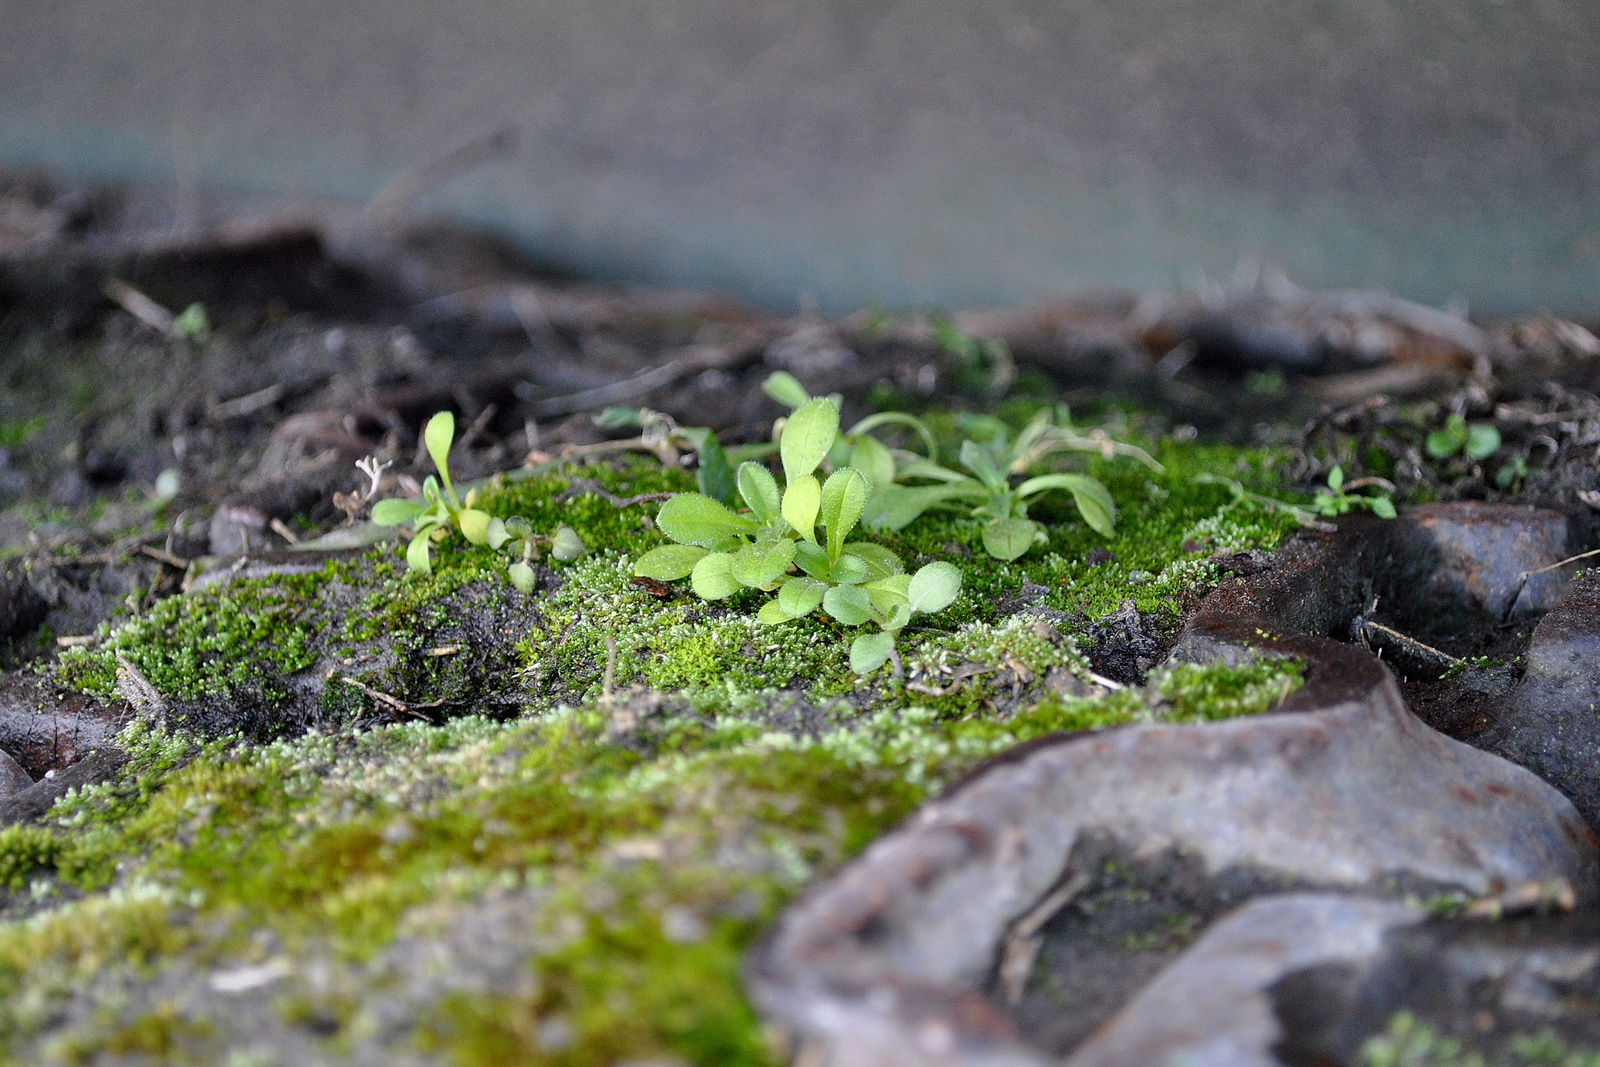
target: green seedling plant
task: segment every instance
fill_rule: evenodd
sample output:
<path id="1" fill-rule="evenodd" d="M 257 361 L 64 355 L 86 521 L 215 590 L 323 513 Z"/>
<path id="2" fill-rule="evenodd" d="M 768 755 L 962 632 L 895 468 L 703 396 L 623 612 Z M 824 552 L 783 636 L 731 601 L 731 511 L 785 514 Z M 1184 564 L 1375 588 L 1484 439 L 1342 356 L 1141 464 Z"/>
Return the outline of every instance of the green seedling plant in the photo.
<path id="1" fill-rule="evenodd" d="M 929 460 L 910 459 L 898 465 L 897 476 L 934 484 L 896 485 L 875 497 L 865 520 L 869 528 L 900 530 L 931 508 L 959 508 L 987 521 L 982 530 L 983 545 L 990 556 L 1008 562 L 1021 557 L 1035 545 L 1047 541 L 1042 526 L 1027 517 L 1030 502 L 1045 491 L 1062 490 L 1070 493 L 1083 520 L 1095 531 L 1108 538 L 1115 533 L 1116 505 L 1103 483 L 1089 475 L 1067 472 L 1049 473 L 1025 478 L 1014 486 L 1011 481 L 1053 454 L 1064 452 L 1096 452 L 1110 458 L 1120 455 L 1135 458 L 1158 473 L 1164 469 L 1152 456 L 1137 447 L 1114 441 L 1101 430 L 1088 435 L 1078 433 L 1064 412 L 1058 425 L 1048 409 L 1037 414 L 1012 443 L 1004 427 L 999 425 L 988 442 L 963 441 L 958 457 L 966 472 L 956 471 Z"/>
<path id="2" fill-rule="evenodd" d="M 1392 491 L 1393 487 L 1383 480 L 1371 476 L 1346 483 L 1342 467 L 1337 465 L 1329 473 L 1326 488 L 1319 488 L 1311 503 L 1311 507 L 1317 514 L 1327 517 L 1338 517 L 1358 508 L 1364 508 L 1381 518 L 1394 519 L 1398 512 L 1390 496 L 1381 494 L 1356 494 L 1353 490 L 1369 488 L 1386 488 Z"/>
<path id="3" fill-rule="evenodd" d="M 869 415 L 837 435 L 824 460 L 824 469 L 833 470 L 848 465 L 862 472 L 868 478 L 874 497 L 893 484 L 897 475 L 897 453 L 871 435 L 871 431 L 887 426 L 903 426 L 913 431 L 921 441 L 928 459 L 937 458 L 937 448 L 933 434 L 923 421 L 905 412 L 886 411 Z M 800 382 L 787 372 L 772 373 L 763 383 L 763 390 L 774 399 L 795 411 L 813 399 Z M 836 408 L 842 408 L 842 396 L 829 396 Z M 902 453 L 899 458 L 914 458 L 911 453 Z"/>
<path id="4" fill-rule="evenodd" d="M 1424 443 L 1427 453 L 1433 458 L 1443 460 L 1461 454 L 1475 462 L 1480 462 L 1493 456 L 1501 447 L 1502 439 L 1498 430 L 1488 423 L 1468 424 L 1461 414 L 1451 414 L 1444 427 L 1429 433 Z"/>
<path id="5" fill-rule="evenodd" d="M 586 549 L 576 532 L 562 525 L 553 536 L 535 535 L 524 518 L 499 519 L 476 507 L 476 489 L 468 493 L 464 501 L 457 496 L 449 470 L 449 453 L 456 433 L 453 413 L 445 411 L 434 414 L 424 429 L 424 442 L 438 472 L 438 479 L 431 474 L 423 481 L 421 501 L 392 498 L 377 502 L 372 508 L 372 521 L 379 526 L 397 527 L 409 524 L 413 534 L 405 555 L 411 572 L 427 576 L 432 570 L 431 547 L 449 537 L 453 527 L 470 543 L 508 552 L 516 559 L 507 570 L 515 587 L 527 593 L 533 587 L 532 561 L 537 558 L 538 544 L 549 542 L 553 558 L 564 560 L 580 557 Z"/>
<path id="6" fill-rule="evenodd" d="M 795 409 L 780 431 L 779 453 L 785 476 L 785 489 L 761 463 L 746 460 L 737 470 L 735 487 L 749 514 L 738 513 L 704 493 L 678 494 L 664 503 L 656 519 L 658 529 L 675 543 L 646 552 L 636 563 L 634 573 L 666 582 L 688 577 L 694 592 L 704 600 L 721 600 L 747 588 L 776 593 L 756 617 L 765 624 L 778 625 L 800 619 L 820 609 L 844 626 L 878 625 L 878 632 L 857 636 L 851 647 L 851 666 L 862 675 L 878 669 L 894 655 L 894 639 L 914 613 L 940 611 L 959 594 L 960 573 L 949 563 L 933 563 L 908 576 L 899 557 L 881 545 L 847 539 L 858 523 L 872 489 L 868 477 L 852 466 L 841 466 L 820 482 L 816 473 L 839 438 L 839 407 L 832 398 L 808 398 Z"/>

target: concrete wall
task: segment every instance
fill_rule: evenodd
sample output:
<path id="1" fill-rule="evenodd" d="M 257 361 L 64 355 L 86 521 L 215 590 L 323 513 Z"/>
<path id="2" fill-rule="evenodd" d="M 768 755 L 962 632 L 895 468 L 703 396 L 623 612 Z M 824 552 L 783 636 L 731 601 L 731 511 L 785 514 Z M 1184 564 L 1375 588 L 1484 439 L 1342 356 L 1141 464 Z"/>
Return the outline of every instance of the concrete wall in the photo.
<path id="1" fill-rule="evenodd" d="M 1225 280 L 1244 256 L 1280 266 L 1303 285 L 1380 285 L 1432 303 L 1460 294 L 1487 311 L 1547 305 L 1575 314 L 1600 311 L 1600 4 L 1585 0 L 567 0 L 0 0 L 0 162 L 42 165 L 75 174 L 365 198 L 399 169 L 506 123 L 520 131 L 515 155 L 449 184 L 427 202 L 499 226 L 545 259 L 594 275 L 724 287 L 781 307 L 808 291 L 832 307 L 863 303 L 1015 301 L 1065 285 L 1170 286 L 1200 273 Z"/>

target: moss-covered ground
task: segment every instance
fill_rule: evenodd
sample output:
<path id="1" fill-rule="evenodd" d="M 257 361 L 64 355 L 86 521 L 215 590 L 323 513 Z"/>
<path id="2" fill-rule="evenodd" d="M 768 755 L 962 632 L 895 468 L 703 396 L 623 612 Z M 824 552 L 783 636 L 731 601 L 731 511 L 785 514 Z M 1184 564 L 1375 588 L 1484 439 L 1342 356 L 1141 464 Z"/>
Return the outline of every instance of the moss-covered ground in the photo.
<path id="1" fill-rule="evenodd" d="M 1151 442 L 1167 472 L 1093 459 L 1084 466 L 1108 483 L 1122 516 L 1114 539 L 1099 538 L 1058 501 L 1034 507 L 1051 540 L 1011 565 L 984 556 L 974 520 L 935 515 L 883 540 L 911 565 L 947 558 L 963 572 L 961 598 L 900 637 L 905 678 L 850 673 L 844 631 L 821 616 L 773 629 L 755 623 L 755 593 L 714 604 L 633 582 L 632 559 L 660 542 L 650 504 L 620 508 L 570 481 L 578 473 L 620 496 L 692 488 L 692 478 L 642 460 L 511 481 L 485 495 L 489 510 L 528 517 L 537 533 L 571 524 L 591 549 L 582 560 L 548 566 L 530 597 L 509 587 L 502 557 L 454 542 L 428 578 L 411 577 L 391 546 L 300 573 L 237 581 L 165 600 L 61 658 L 57 679 L 105 697 L 115 694 L 120 655 L 176 706 L 224 706 L 245 694 L 269 715 L 242 728 L 130 725 L 120 742 L 133 757 L 115 781 L 70 794 L 39 822 L 0 830 L 0 869 L 11 917 L 0 925 L 0 1045 L 15 1062 L 59 1062 L 609 1064 L 652 1057 L 688 1064 L 768 1064 L 783 1052 L 742 998 L 741 954 L 806 883 L 846 861 L 945 784 L 1012 744 L 1047 734 L 1154 720 L 1203 721 L 1266 710 L 1297 684 L 1293 664 L 1158 670 L 1142 688 L 1097 686 L 1073 633 L 1131 600 L 1154 627 L 1168 629 L 1219 576 L 1218 555 L 1275 545 L 1294 523 L 1194 479 L 1202 472 L 1271 485 L 1271 455 L 1170 440 Z M 415 710 L 403 717 L 368 691 L 380 691 Z M 1021 612 L 1013 601 L 1024 586 L 1040 587 Z"/>

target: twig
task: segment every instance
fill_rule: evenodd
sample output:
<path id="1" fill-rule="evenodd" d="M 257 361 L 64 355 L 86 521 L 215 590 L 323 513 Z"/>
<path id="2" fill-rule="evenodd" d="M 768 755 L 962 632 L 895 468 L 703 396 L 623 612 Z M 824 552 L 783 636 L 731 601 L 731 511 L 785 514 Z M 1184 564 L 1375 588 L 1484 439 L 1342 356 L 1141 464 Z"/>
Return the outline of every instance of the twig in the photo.
<path id="1" fill-rule="evenodd" d="M 285 391 L 282 383 L 275 383 L 262 389 L 218 404 L 209 411 L 208 419 L 213 422 L 220 422 L 235 418 L 242 418 L 275 404 L 283 397 Z"/>
<path id="2" fill-rule="evenodd" d="M 1432 659 L 1443 663 L 1448 668 L 1461 665 L 1464 661 L 1441 651 L 1391 628 L 1368 620 L 1363 620 L 1358 623 L 1360 633 L 1364 641 L 1369 640 L 1374 634 L 1382 636 L 1386 641 L 1415 656 L 1425 659 Z"/>
<path id="3" fill-rule="evenodd" d="M 146 545 L 141 545 L 138 550 L 143 554 L 158 561 L 180 570 L 185 570 L 191 565 L 191 561 L 178 556 L 165 550 Z"/>
<path id="4" fill-rule="evenodd" d="M 473 421 L 455 444 L 453 448 L 464 449 L 478 436 L 482 433 L 497 412 L 497 405 L 491 402 L 480 413 L 477 418 Z"/>
<path id="5" fill-rule="evenodd" d="M 355 688 L 373 700 L 388 707 L 393 710 L 431 723 L 433 718 L 422 713 L 422 709 L 438 708 L 447 702 L 442 700 L 426 703 L 413 704 L 369 686 L 356 679 L 340 675 L 336 677 L 342 682 Z"/>
<path id="6" fill-rule="evenodd" d="M 620 509 L 650 502 L 667 500 L 678 494 L 670 492 L 659 492 L 638 494 L 632 497 L 622 498 L 607 491 L 597 480 L 583 478 L 574 478 L 568 489 L 564 491 L 558 499 L 565 502 L 585 494 L 593 494 L 610 503 L 615 507 Z"/>
<path id="7" fill-rule="evenodd" d="M 533 402 L 530 408 L 534 416 L 539 418 L 573 413 L 620 402 L 668 385 L 692 373 L 722 367 L 741 358 L 744 352 L 715 347 L 702 347 L 685 356 L 670 360 L 662 365 L 620 381 L 570 394 L 546 398 Z"/>
<path id="8" fill-rule="evenodd" d="M 1521 572 L 1518 577 L 1516 590 L 1502 618 L 1502 624 L 1510 622 L 1513 611 L 1529 579 L 1534 576 L 1556 570 L 1564 566 L 1584 559 L 1600 555 L 1600 548 L 1572 556 L 1549 565 L 1533 570 Z"/>
<path id="9" fill-rule="evenodd" d="M 1077 871 L 1070 880 L 1045 897 L 1026 914 L 1014 923 L 1003 946 L 998 978 L 1008 1003 L 1015 1005 L 1021 1001 L 1042 945 L 1039 931 L 1084 889 L 1090 885 L 1089 876 Z"/>
<path id="10" fill-rule="evenodd" d="M 168 338 L 173 336 L 175 317 L 173 313 L 131 285 L 116 278 L 108 278 L 101 289 L 108 297 L 141 322 Z"/>
<path id="11" fill-rule="evenodd" d="M 487 134 L 477 136 L 442 156 L 407 168 L 384 184 L 362 209 L 362 217 L 381 226 L 390 224 L 404 207 L 418 197 L 457 176 L 466 173 L 515 149 L 515 128 L 503 126 Z"/>
<path id="12" fill-rule="evenodd" d="M 297 545 L 301 541 L 297 534 L 280 519 L 275 517 L 269 520 L 269 527 L 292 545 Z"/>
<path id="13" fill-rule="evenodd" d="M 606 637 L 607 660 L 602 683 L 602 701 L 608 704 L 611 702 L 614 685 L 617 656 L 617 648 L 614 634 L 608 633 Z"/>

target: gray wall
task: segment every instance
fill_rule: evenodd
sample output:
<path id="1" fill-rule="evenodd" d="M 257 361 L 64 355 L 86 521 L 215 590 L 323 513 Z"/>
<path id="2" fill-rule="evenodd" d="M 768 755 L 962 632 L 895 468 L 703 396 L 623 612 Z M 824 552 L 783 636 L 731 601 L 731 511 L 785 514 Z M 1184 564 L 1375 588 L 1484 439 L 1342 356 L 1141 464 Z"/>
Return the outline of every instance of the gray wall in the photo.
<path id="1" fill-rule="evenodd" d="M 215 187 L 365 197 L 400 168 L 507 122 L 521 131 L 516 155 L 451 183 L 426 202 L 499 226 L 542 257 L 597 276 L 719 286 L 783 307 L 807 290 L 832 307 L 864 303 L 1016 301 L 1066 285 L 1171 286 L 1203 273 L 1225 280 L 1250 255 L 1309 285 L 1377 284 L 1428 302 L 1463 295 L 1485 311 L 1548 305 L 1572 313 L 1600 312 L 1600 4 L 1584 0 L 755 0 L 0 0 L 0 162 L 36 164 L 76 174 L 168 182 L 178 174 Z"/>

